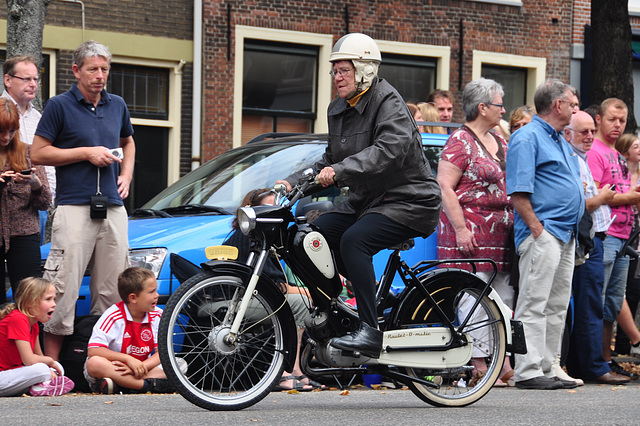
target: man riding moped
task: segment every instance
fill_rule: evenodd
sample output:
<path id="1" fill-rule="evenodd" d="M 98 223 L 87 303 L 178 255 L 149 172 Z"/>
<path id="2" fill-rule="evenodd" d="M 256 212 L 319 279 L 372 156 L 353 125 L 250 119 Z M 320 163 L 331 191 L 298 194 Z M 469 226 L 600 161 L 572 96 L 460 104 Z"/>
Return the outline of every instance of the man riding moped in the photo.
<path id="1" fill-rule="evenodd" d="M 338 95 L 328 106 L 329 135 L 327 148 L 322 158 L 315 166 L 320 184 L 326 187 L 334 184 L 350 187 L 348 200 L 315 220 L 314 224 L 322 231 L 335 255 L 338 268 L 353 284 L 361 325 L 352 333 L 332 339 L 331 346 L 341 349 L 360 352 L 376 359 L 381 353 L 383 336 L 378 327 L 378 318 L 375 301 L 376 281 L 372 260 L 373 255 L 381 250 L 414 237 L 426 237 L 435 229 L 440 214 L 441 198 L 440 190 L 422 149 L 421 137 L 414 120 L 399 93 L 386 81 L 377 76 L 378 67 L 381 62 L 381 55 L 375 40 L 364 34 L 352 33 L 342 37 L 335 45 L 330 56 L 332 67 L 331 73 Z M 291 191 L 291 182 L 298 182 L 299 175 L 292 175 L 281 181 Z"/>

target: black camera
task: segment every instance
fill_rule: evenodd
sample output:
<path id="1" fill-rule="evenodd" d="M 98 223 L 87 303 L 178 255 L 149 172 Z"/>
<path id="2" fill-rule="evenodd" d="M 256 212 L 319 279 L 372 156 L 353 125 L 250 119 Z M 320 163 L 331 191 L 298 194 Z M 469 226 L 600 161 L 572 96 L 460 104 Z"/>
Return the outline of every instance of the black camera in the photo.
<path id="1" fill-rule="evenodd" d="M 108 203 L 108 197 L 106 196 L 96 194 L 96 195 L 91 196 L 90 209 L 90 219 L 106 219 L 107 215 Z"/>

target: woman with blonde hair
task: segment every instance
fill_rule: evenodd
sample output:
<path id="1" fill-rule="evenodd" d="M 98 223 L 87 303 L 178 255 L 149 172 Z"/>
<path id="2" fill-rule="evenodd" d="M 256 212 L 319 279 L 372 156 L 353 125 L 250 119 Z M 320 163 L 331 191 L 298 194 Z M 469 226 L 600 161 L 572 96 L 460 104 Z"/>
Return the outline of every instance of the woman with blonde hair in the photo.
<path id="1" fill-rule="evenodd" d="M 440 120 L 438 112 L 434 104 L 427 102 L 422 102 L 417 105 L 420 110 L 422 116 L 422 120 L 428 122 L 439 122 Z M 447 134 L 447 130 L 440 126 L 424 126 L 424 133 Z"/>
<path id="2" fill-rule="evenodd" d="M 535 112 L 533 108 L 527 105 L 525 105 L 512 110 L 509 116 L 509 131 L 511 135 L 514 132 L 531 121 Z"/>
<path id="3" fill-rule="evenodd" d="M 40 276 L 40 227 L 39 210 L 48 210 L 51 200 L 51 193 L 43 166 L 33 167 L 30 158 L 31 146 L 22 142 L 19 135 L 20 121 L 18 110 L 14 103 L 4 98 L 0 98 L 0 265 L 6 262 L 12 289 L 14 294 L 21 279 L 31 276 Z M 0 282 L 5 283 L 5 268 L 0 267 Z M 0 305 L 7 300 L 3 290 L 0 294 Z"/>

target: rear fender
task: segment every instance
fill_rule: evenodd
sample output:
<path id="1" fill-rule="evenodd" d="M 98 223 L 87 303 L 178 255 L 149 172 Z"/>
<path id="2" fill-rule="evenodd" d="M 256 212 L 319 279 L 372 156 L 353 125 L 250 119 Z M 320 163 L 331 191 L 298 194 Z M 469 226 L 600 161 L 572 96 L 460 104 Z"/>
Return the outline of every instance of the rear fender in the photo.
<path id="1" fill-rule="evenodd" d="M 283 328 L 283 333 L 285 340 L 285 371 L 291 371 L 295 362 L 297 347 L 297 329 L 293 314 L 286 300 L 284 295 L 270 278 L 262 275 L 256 287 L 257 291 L 270 301 L 274 302 L 274 309 L 282 305 L 282 308 L 278 310 L 277 315 Z M 231 275 L 236 276 L 241 279 L 244 283 L 248 282 L 253 272 L 252 268 L 245 264 L 231 261 L 209 261 L 201 265 L 203 269 L 221 275 Z"/>
<path id="2" fill-rule="evenodd" d="M 454 269 L 435 269 L 422 274 L 419 278 L 440 307 L 448 314 L 447 309 L 453 305 L 453 300 L 463 288 L 474 288 L 480 292 L 485 289 L 486 283 L 476 275 L 466 270 Z M 407 309 L 417 309 L 410 304 L 417 298 L 424 298 L 422 290 L 413 286 L 406 288 L 399 297 L 399 303 L 392 315 L 390 324 L 399 325 L 402 320 Z M 512 311 L 503 302 L 495 289 L 492 288 L 487 297 L 496 303 L 502 316 L 508 344 L 512 344 L 512 332 L 510 322 L 512 318 Z M 431 322 L 438 323 L 443 320 L 435 317 Z M 429 314 L 435 316 L 435 309 Z M 430 307 L 424 307 L 426 312 Z"/>

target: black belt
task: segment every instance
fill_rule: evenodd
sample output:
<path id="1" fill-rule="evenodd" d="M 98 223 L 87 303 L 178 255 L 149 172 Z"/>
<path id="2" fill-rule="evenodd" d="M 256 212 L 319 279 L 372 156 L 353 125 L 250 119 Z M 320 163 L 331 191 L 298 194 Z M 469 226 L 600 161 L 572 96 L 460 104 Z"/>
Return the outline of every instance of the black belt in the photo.
<path id="1" fill-rule="evenodd" d="M 607 235 L 605 232 L 596 232 L 595 235 L 595 237 L 599 238 L 600 240 L 604 241 Z"/>

